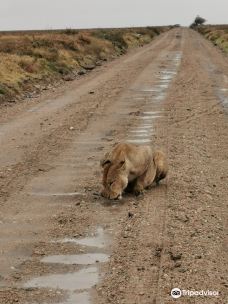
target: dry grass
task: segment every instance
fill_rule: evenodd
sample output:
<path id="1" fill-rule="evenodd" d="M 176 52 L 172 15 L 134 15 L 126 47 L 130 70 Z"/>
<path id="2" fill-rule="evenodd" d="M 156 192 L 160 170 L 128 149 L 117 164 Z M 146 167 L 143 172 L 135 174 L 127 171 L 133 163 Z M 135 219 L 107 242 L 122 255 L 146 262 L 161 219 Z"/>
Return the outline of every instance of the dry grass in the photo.
<path id="1" fill-rule="evenodd" d="M 228 53 L 228 25 L 205 25 L 198 28 L 198 31 L 202 34 L 208 39 L 215 45 L 222 49 L 225 53 Z"/>
<path id="2" fill-rule="evenodd" d="M 0 101 L 5 100 L 11 96 L 11 97 L 30 89 L 34 85 L 42 81 L 50 82 L 53 80 L 60 79 L 65 75 L 78 71 L 84 67 L 90 65 L 94 65 L 98 62 L 118 56 L 126 52 L 128 48 L 140 46 L 150 42 L 156 35 L 169 29 L 166 27 L 149 27 L 148 28 L 118 29 L 77 30 L 69 29 L 58 31 L 0 33 Z"/>

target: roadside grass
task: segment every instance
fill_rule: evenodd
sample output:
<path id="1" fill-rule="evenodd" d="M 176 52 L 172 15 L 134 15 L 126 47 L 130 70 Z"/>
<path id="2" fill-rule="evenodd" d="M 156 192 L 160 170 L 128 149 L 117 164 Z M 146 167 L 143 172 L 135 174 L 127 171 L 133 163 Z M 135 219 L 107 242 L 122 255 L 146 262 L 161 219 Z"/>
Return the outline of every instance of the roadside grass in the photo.
<path id="1" fill-rule="evenodd" d="M 228 25 L 202 25 L 204 26 L 200 26 L 197 30 L 215 45 L 219 47 L 221 49 L 227 54 L 228 54 Z"/>
<path id="2" fill-rule="evenodd" d="M 0 101 L 7 101 L 7 98 L 22 94 L 32 90 L 33 86 L 40 82 L 49 84 L 54 80 L 61 80 L 65 75 L 72 74 L 76 75 L 81 70 L 88 66 L 96 66 L 96 64 L 109 60 L 127 52 L 129 48 L 137 47 L 151 42 L 153 38 L 162 32 L 167 31 L 170 27 L 149 27 L 145 28 L 105 29 L 82 30 L 68 29 L 56 31 L 0 32 Z"/>

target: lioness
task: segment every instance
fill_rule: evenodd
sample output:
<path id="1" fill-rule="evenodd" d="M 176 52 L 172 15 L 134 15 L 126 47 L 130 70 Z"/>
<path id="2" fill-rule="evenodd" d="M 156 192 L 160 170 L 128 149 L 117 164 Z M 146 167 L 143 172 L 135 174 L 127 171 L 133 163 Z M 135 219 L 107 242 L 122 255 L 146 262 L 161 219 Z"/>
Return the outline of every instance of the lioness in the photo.
<path id="1" fill-rule="evenodd" d="M 112 151 L 105 154 L 104 158 L 101 161 L 101 165 L 103 169 L 103 188 L 101 195 L 110 199 L 121 199 L 123 190 L 130 186 L 133 192 L 137 195 L 150 186 L 154 181 L 158 184 L 160 180 L 166 177 L 168 170 L 168 166 L 166 158 L 163 152 L 159 151 L 152 152 L 151 146 L 139 146 L 125 143 L 117 144 Z"/>

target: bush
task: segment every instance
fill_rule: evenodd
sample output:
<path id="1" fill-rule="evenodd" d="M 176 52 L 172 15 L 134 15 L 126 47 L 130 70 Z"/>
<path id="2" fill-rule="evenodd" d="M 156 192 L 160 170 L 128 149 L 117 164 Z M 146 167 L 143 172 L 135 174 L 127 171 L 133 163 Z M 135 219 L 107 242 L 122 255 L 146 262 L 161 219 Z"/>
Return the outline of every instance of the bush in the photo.
<path id="1" fill-rule="evenodd" d="M 126 31 L 122 30 L 101 30 L 94 32 L 93 35 L 101 39 L 105 39 L 111 42 L 114 46 L 119 48 L 120 49 L 127 49 L 128 46 L 123 36 Z"/>
<path id="2" fill-rule="evenodd" d="M 79 31 L 74 29 L 68 28 L 67 28 L 61 33 L 68 35 L 75 35 L 79 33 Z"/>

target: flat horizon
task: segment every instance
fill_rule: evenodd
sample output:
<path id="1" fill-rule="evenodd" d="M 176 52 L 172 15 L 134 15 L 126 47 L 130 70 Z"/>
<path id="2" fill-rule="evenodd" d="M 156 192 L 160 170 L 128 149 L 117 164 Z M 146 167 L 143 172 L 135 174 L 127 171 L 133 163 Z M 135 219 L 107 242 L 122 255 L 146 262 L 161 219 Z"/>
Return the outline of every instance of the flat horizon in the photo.
<path id="1" fill-rule="evenodd" d="M 138 1 L 122 0 L 95 0 L 91 2 L 90 0 L 35 0 L 7 0 L 0 3 L 0 31 L 52 30 L 71 28 L 76 29 L 119 28 L 124 28 L 154 26 L 163 26 L 177 24 L 184 26 L 189 26 L 194 20 L 197 15 L 199 15 L 206 19 L 208 24 L 228 24 L 227 18 L 228 4 L 227 0 L 213 0 L 209 1 L 205 0 L 188 0 L 184 1 L 180 0 L 144 0 Z"/>

